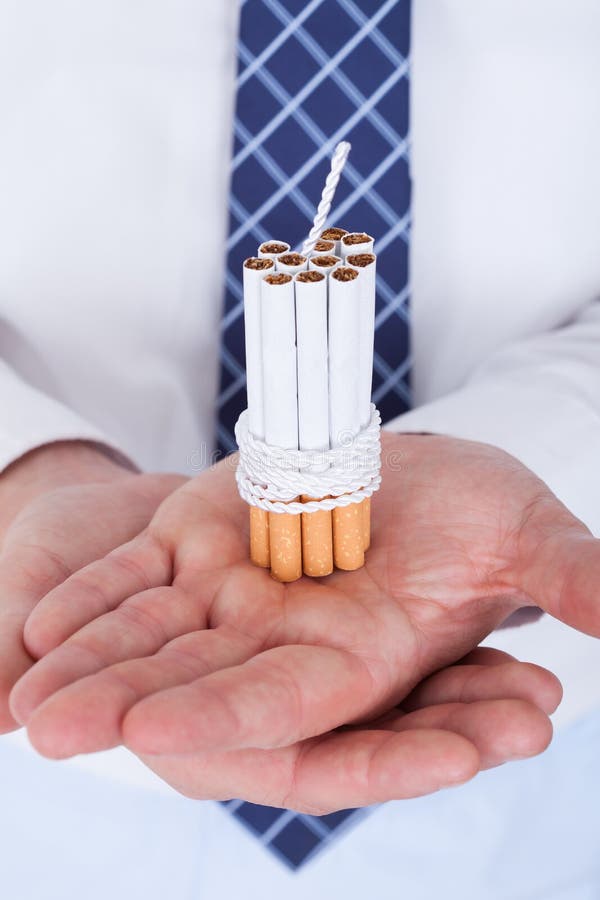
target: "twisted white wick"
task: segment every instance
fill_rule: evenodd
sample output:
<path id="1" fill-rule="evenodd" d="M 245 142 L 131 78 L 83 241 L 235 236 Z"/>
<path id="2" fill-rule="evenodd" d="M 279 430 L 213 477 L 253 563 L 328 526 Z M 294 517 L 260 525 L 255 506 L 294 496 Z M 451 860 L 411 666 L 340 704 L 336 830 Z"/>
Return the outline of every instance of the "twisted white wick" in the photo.
<path id="1" fill-rule="evenodd" d="M 336 147 L 332 160 L 331 169 L 326 181 L 311 231 L 302 248 L 302 254 L 307 255 L 312 251 L 323 229 L 329 215 L 337 186 L 351 149 L 351 144 L 347 142 L 340 142 Z"/>

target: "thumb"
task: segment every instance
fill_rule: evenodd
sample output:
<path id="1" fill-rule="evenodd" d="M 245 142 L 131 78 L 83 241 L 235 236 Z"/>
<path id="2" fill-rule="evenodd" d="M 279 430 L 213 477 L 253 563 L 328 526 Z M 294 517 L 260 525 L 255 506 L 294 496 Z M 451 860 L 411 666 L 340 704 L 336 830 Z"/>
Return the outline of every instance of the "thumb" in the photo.
<path id="1" fill-rule="evenodd" d="M 536 604 L 556 618 L 581 631 L 600 638 L 600 540 L 595 539 L 580 522 L 574 519 L 567 529 L 557 524 L 552 533 L 543 537 L 522 564 L 521 586 Z"/>

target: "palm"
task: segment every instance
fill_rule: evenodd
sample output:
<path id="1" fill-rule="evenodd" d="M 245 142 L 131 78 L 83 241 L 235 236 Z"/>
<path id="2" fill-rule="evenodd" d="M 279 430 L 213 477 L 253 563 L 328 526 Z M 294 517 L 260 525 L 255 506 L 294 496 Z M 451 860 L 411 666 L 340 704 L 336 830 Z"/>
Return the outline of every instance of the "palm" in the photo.
<path id="1" fill-rule="evenodd" d="M 528 470 L 494 448 L 444 438 L 387 436 L 384 446 L 384 483 L 374 503 L 373 545 L 365 568 L 355 573 L 337 573 L 322 582 L 306 579 L 284 587 L 247 561 L 247 511 L 236 495 L 230 465 L 224 465 L 185 485 L 162 505 L 147 534 L 120 551 L 121 556 L 94 565 L 48 596 L 28 623 L 27 638 L 31 650 L 41 657 L 72 634 L 65 644 L 49 654 L 18 687 L 14 702 L 23 719 L 53 692 L 30 721 L 31 736 L 48 754 L 62 755 L 109 746 L 123 739 L 140 754 L 202 753 L 193 770 L 212 769 L 217 754 L 228 753 L 231 766 L 248 770 L 247 793 L 268 759 L 290 766 L 312 749 L 325 754 L 323 742 L 351 740 L 330 730 L 345 724 L 372 721 L 404 699 L 426 677 L 460 659 L 519 605 L 540 603 L 573 623 L 590 631 L 600 631 L 600 618 L 586 602 L 585 589 L 600 570 L 597 546 L 586 531 Z M 527 678 L 518 692 L 510 663 L 480 672 L 483 682 L 460 665 L 433 676 L 413 694 L 412 708 L 431 727 L 444 727 L 447 702 L 492 700 L 527 695 Z M 177 784 L 182 764 L 163 757 L 151 764 Z M 114 567 L 141 573 L 137 584 L 124 590 Z M 115 610 L 86 626 L 87 621 L 108 609 Z M 382 733 L 371 726 L 360 735 Z"/>

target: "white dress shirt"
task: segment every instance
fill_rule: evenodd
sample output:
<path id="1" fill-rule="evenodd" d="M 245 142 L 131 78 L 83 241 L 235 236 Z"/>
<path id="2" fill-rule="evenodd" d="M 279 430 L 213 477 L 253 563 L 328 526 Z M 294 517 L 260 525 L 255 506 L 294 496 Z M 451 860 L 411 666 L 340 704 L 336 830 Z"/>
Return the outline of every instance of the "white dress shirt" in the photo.
<path id="1" fill-rule="evenodd" d="M 196 0 L 108 0 L 79 4 L 66 0 L 20 0 L 0 7 L 0 381 L 0 468 L 40 443 L 69 438 L 98 439 L 124 452 L 143 469 L 194 472 L 204 449 L 213 443 L 227 214 L 228 169 L 235 88 L 236 2 Z M 414 201 L 412 324 L 416 409 L 393 423 L 397 429 L 442 432 L 501 445 L 531 467 L 596 533 L 600 534 L 600 175 L 600 5 L 590 0 L 414 0 L 412 110 Z M 568 688 L 559 721 L 565 724 L 600 704 L 600 654 L 596 643 L 546 618 L 533 627 L 495 636 L 491 642 L 555 669 Z M 195 805 L 203 825 L 203 892 L 189 896 L 218 897 L 217 880 L 232 841 L 240 839 L 245 866 L 253 866 L 257 882 L 300 897 L 314 875 L 289 876 L 213 804 Z M 370 882 L 360 840 L 380 849 L 378 867 L 391 866 L 399 851 L 389 839 L 397 804 L 378 812 L 319 861 L 325 881 L 355 856 L 345 897 L 362 897 Z M 124 790 L 168 791 L 122 750 L 76 762 L 119 783 L 137 782 Z M 23 761 L 25 785 L 33 767 L 42 781 L 57 770 L 26 755 L 22 737 L 11 737 L 0 745 Z M 470 816 L 467 800 L 455 808 Z"/>

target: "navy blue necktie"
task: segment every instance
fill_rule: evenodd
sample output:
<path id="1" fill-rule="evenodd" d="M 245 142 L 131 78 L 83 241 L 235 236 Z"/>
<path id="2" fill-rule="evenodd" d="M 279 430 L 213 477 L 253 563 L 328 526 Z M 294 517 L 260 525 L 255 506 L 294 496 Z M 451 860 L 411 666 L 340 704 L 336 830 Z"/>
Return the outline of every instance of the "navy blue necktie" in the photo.
<path id="1" fill-rule="evenodd" d="M 375 236 L 378 261 L 373 399 L 386 421 L 406 410 L 409 404 L 409 372 L 408 257 L 410 225 L 409 94 L 410 0 L 242 0 L 227 266 L 218 429 L 219 444 L 224 453 L 235 449 L 234 424 L 246 404 L 241 266 L 245 258 L 256 254 L 258 244 L 276 238 L 298 246 L 308 234 L 336 143 L 349 139 L 353 148 L 337 192 L 331 224 Z M 259 840 L 292 868 L 298 868 L 360 818 L 365 811 L 350 809 L 319 818 L 232 800 L 226 808 L 255 833 Z"/>

